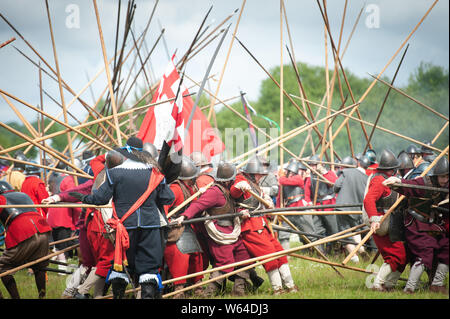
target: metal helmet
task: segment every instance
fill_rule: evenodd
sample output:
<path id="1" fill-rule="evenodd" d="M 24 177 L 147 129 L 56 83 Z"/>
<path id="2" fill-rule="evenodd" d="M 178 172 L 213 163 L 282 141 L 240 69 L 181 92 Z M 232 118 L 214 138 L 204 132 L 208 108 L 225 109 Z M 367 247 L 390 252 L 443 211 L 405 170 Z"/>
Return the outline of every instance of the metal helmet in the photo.
<path id="1" fill-rule="evenodd" d="M 14 189 L 8 182 L 1 180 L 0 181 L 0 194 L 5 193 L 3 192 L 14 190 Z"/>
<path id="2" fill-rule="evenodd" d="M 33 165 L 26 165 L 25 168 L 25 172 L 27 175 L 40 174 L 41 170 L 41 168 L 37 166 Z M 35 161 L 30 161 L 30 163 L 38 164 Z"/>
<path id="3" fill-rule="evenodd" d="M 94 154 L 91 150 L 86 150 L 84 151 L 83 151 L 82 155 L 82 159 L 83 161 L 93 159 L 95 155 Z"/>
<path id="4" fill-rule="evenodd" d="M 260 174 L 264 175 L 268 174 L 268 167 L 264 165 L 264 164 L 261 160 L 261 159 L 255 156 L 256 157 L 251 158 L 243 170 L 244 173 L 251 174 Z"/>
<path id="5" fill-rule="evenodd" d="M 291 158 L 288 163 L 288 164 L 285 169 L 295 174 L 298 174 L 299 167 L 299 163 L 296 159 L 292 158 Z"/>
<path id="6" fill-rule="evenodd" d="M 23 161 L 28 162 L 29 160 L 22 151 L 17 151 L 19 152 L 16 152 L 14 157 L 15 159 Z M 17 169 L 25 170 L 26 164 L 17 162 L 14 162 L 14 168 Z"/>
<path id="7" fill-rule="evenodd" d="M 362 155 L 359 159 L 358 157 L 358 161 L 363 169 L 367 169 L 370 165 L 371 163 L 369 159 L 366 155 Z"/>
<path id="8" fill-rule="evenodd" d="M 126 159 L 122 154 L 115 150 L 111 150 L 107 152 L 105 158 L 105 163 L 106 167 L 110 169 L 119 165 L 123 163 Z"/>
<path id="9" fill-rule="evenodd" d="M 423 143 L 427 145 L 425 146 L 426 145 L 421 145 L 420 151 L 418 151 L 422 154 L 434 154 L 430 147 L 431 143 L 432 142 L 426 141 Z"/>
<path id="10" fill-rule="evenodd" d="M 346 156 L 346 157 L 342 159 L 341 164 L 348 165 L 355 165 L 355 167 L 357 163 L 356 163 L 355 159 L 350 156 Z"/>
<path id="11" fill-rule="evenodd" d="M 393 152 L 387 149 L 384 149 L 381 153 L 378 169 L 382 170 L 386 170 L 395 169 L 399 168 L 400 164 Z"/>
<path id="12" fill-rule="evenodd" d="M 368 149 L 365 154 L 367 156 L 371 163 L 372 164 L 376 163 L 376 154 L 375 150 L 371 149 Z"/>
<path id="13" fill-rule="evenodd" d="M 397 158 L 400 164 L 399 169 L 412 169 L 414 168 L 414 164 L 411 158 L 406 151 L 401 151 Z"/>
<path id="14" fill-rule="evenodd" d="M 308 158 L 312 161 L 320 161 L 320 157 L 317 155 L 313 155 Z M 313 163 L 316 164 L 318 163 Z"/>
<path id="15" fill-rule="evenodd" d="M 151 143 L 147 142 L 143 144 L 143 151 L 145 151 L 149 153 L 153 159 L 157 159 L 159 154 L 158 155 L 158 151 L 155 145 Z"/>
<path id="16" fill-rule="evenodd" d="M 298 170 L 305 170 L 305 172 L 308 168 L 301 162 L 298 162 Z"/>
<path id="17" fill-rule="evenodd" d="M 190 156 L 189 156 L 197 167 L 209 165 L 211 164 L 207 159 L 205 155 L 201 152 L 198 151 L 191 153 Z"/>
<path id="18" fill-rule="evenodd" d="M 188 180 L 193 179 L 197 177 L 200 171 L 199 167 L 195 166 L 195 165 L 191 158 L 187 157 L 188 156 L 184 156 L 182 157 L 181 168 L 180 173 L 178 177 L 181 180 Z"/>
<path id="19" fill-rule="evenodd" d="M 431 174 L 428 174 L 432 176 L 437 176 L 448 175 L 449 173 L 449 162 L 446 156 L 442 156 L 431 170 Z"/>
<path id="20" fill-rule="evenodd" d="M 230 163 L 222 161 L 218 163 L 216 172 L 215 173 L 214 179 L 219 182 L 225 182 L 234 180 L 234 179 L 236 175 L 236 166 Z"/>
<path id="21" fill-rule="evenodd" d="M 421 153 L 419 148 L 415 145 L 414 144 L 411 144 L 406 148 L 405 152 L 408 154 L 419 154 Z"/>

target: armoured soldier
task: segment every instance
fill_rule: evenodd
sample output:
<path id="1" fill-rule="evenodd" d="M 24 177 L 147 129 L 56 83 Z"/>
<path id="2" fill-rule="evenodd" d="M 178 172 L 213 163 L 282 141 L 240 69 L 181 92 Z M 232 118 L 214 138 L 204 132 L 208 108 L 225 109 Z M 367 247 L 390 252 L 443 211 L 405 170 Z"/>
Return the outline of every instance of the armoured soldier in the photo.
<path id="1" fill-rule="evenodd" d="M 208 264 L 207 254 L 202 254 L 202 249 L 195 234 L 201 230 L 194 231 L 198 225 L 193 224 L 184 226 L 171 228 L 168 234 L 167 242 L 164 253 L 164 258 L 172 278 L 181 277 L 191 273 L 199 272 L 204 269 L 204 265 L 203 261 L 206 257 L 206 267 Z M 170 187 L 176 198 L 171 206 L 166 207 L 169 211 L 174 209 L 190 197 L 197 191 L 195 184 L 195 180 L 199 173 L 199 168 L 197 168 L 189 157 L 183 156 L 182 161 L 180 174 L 177 180 L 171 183 Z M 174 290 L 177 291 L 183 289 L 187 279 L 179 280 L 174 282 Z M 186 210 L 187 206 L 180 210 L 170 218 L 175 219 Z M 185 298 L 184 291 L 174 295 L 174 299 Z M 202 275 L 193 279 L 193 283 L 200 282 Z M 202 245 L 203 249 L 207 249 L 206 245 Z"/>
<path id="2" fill-rule="evenodd" d="M 415 158 L 419 158 L 421 154 L 420 150 L 416 145 L 412 144 L 410 144 L 406 149 L 405 151 L 413 162 L 417 159 Z"/>
<path id="3" fill-rule="evenodd" d="M 370 164 L 366 170 L 366 174 L 370 176 L 370 175 L 374 173 L 378 165 L 376 158 L 377 155 L 376 154 L 375 150 L 371 149 L 370 149 L 366 151 L 365 156 L 369 159 L 370 163 Z"/>
<path id="4" fill-rule="evenodd" d="M 393 183 L 400 183 L 412 185 L 427 186 L 433 187 L 437 190 L 428 190 L 403 187 L 395 187 L 396 191 L 408 197 L 408 203 L 405 216 L 405 234 L 407 247 L 412 257 L 410 274 L 404 290 L 407 293 L 413 293 L 418 287 L 422 273 L 427 270 L 431 284 L 430 290 L 436 292 L 449 293 L 445 286 L 444 280 L 448 272 L 449 258 L 449 245 L 448 186 L 449 164 L 447 159 L 444 155 L 430 171 L 427 176 L 410 179 L 400 179 L 393 176 L 383 183 L 393 188 Z M 433 276 L 432 271 L 436 259 L 438 263 Z"/>
<path id="5" fill-rule="evenodd" d="M 192 218 L 199 215 L 204 211 L 210 216 L 226 214 L 230 214 L 230 218 L 205 221 L 205 227 L 209 251 L 213 260 L 211 260 L 214 267 L 224 266 L 236 262 L 242 261 L 251 258 L 240 237 L 241 226 L 239 217 L 233 216 L 235 212 L 235 204 L 229 192 L 229 187 L 236 177 L 236 167 L 232 164 L 225 162 L 220 162 L 217 167 L 214 178 L 215 184 L 209 188 L 197 199 L 193 201 L 190 205 L 175 221 L 180 224 L 183 220 Z M 231 267 L 220 271 L 215 271 L 210 274 L 211 279 L 217 278 L 217 280 L 210 283 L 205 290 L 203 296 L 208 297 L 215 295 L 223 286 L 225 279 L 217 277 L 235 270 Z M 249 275 L 248 271 L 243 271 L 234 275 L 229 279 L 234 280 L 234 284 L 232 294 L 240 296 L 244 295 L 246 290 Z"/>
<path id="6" fill-rule="evenodd" d="M 404 269 L 406 264 L 406 254 L 404 244 L 400 241 L 392 242 L 388 235 L 389 229 L 389 218 L 387 218 L 380 224 L 381 219 L 385 213 L 396 201 L 398 194 L 388 187 L 383 185 L 383 181 L 394 175 L 399 166 L 399 162 L 393 153 L 389 150 L 383 150 L 381 154 L 378 169 L 368 178 L 363 204 L 363 221 L 374 231 L 373 238 L 376 245 L 384 261 L 375 279 L 373 286 L 374 290 L 383 291 L 392 290 Z"/>
<path id="7" fill-rule="evenodd" d="M 406 179 L 412 173 L 414 168 L 415 168 L 414 163 L 409 154 L 404 151 L 402 151 L 398 156 L 399 165 L 400 165 L 398 170 L 399 170 L 400 177 L 401 176 Z"/>
<path id="8" fill-rule="evenodd" d="M 283 198 L 283 207 L 302 207 L 308 204 L 305 199 L 304 180 L 307 169 L 303 164 L 295 159 L 291 159 L 285 169 L 285 172 L 281 172 L 281 176 L 279 178 L 279 183 L 283 190 L 282 192 Z M 292 215 L 286 217 L 300 230 L 307 233 L 315 234 L 316 232 L 312 215 L 298 215 L 296 216 Z M 290 245 L 289 241 L 290 237 L 290 233 L 279 231 L 279 240 L 284 249 L 289 249 Z M 280 200 L 279 198 L 276 205 L 279 206 Z M 283 227 L 288 225 L 283 221 Z M 310 237 L 310 241 L 316 238 Z"/>
<path id="9" fill-rule="evenodd" d="M 262 192 L 258 184 L 261 178 L 268 173 L 267 169 L 257 157 L 251 159 L 243 170 L 243 174 L 238 174 L 233 184 L 230 188 L 230 193 L 233 198 L 237 199 L 238 205 L 241 205 L 241 212 L 244 212 L 244 218 L 241 225 L 241 237 L 245 246 L 252 257 L 257 257 L 283 250 L 283 248 L 274 236 L 270 224 L 270 220 L 265 216 L 251 216 L 247 213 L 256 210 L 261 204 L 259 200 L 252 194 L 256 194 L 264 198 L 269 207 L 273 207 L 270 197 Z M 283 256 L 275 260 L 265 263 L 263 266 L 268 275 L 274 294 L 279 294 L 283 292 L 283 283 L 289 292 L 296 292 L 297 288 L 292 278 L 287 257 Z"/>
<path id="10" fill-rule="evenodd" d="M 411 172 L 411 178 L 414 178 L 420 176 L 425 170 L 433 160 L 435 156 L 432 150 L 427 146 L 422 145 L 420 149 L 419 150 L 421 156 L 415 165 L 413 172 Z M 431 145 L 430 142 L 425 142 L 426 145 Z"/>
<path id="11" fill-rule="evenodd" d="M 6 229 L 5 244 L 6 249 L 0 258 L 0 273 L 4 272 L 19 266 L 46 256 L 49 249 L 49 238 L 51 229 L 44 217 L 40 215 L 36 209 L 32 208 L 24 208 L 10 207 L 8 208 L 0 208 L 0 220 Z M 33 204 L 33 202 L 27 194 L 14 191 L 11 185 L 7 185 L 4 181 L 0 187 L 0 205 L 29 204 Z M 44 268 L 48 265 L 48 259 L 32 266 L 36 284 L 38 290 L 39 298 L 44 298 L 46 294 L 46 285 L 45 272 Z M 2 276 L 2 281 L 12 298 L 17 299 L 20 297 L 13 275 Z"/>
<path id="12" fill-rule="evenodd" d="M 333 186 L 337 179 L 336 175 L 332 170 L 328 170 L 321 164 L 310 163 L 310 166 L 321 174 L 324 179 L 328 180 L 328 183 L 325 182 L 315 174 L 312 172 L 310 177 L 305 180 L 305 200 L 310 205 L 330 205 L 335 204 L 336 200 Z M 315 215 L 313 217 L 317 234 L 328 236 L 338 232 L 338 228 L 336 215 L 323 215 L 321 216 Z M 319 156 L 315 155 L 310 158 L 314 161 L 319 161 Z M 329 252 L 333 252 L 332 248 L 333 244 L 328 244 L 327 248 Z M 325 209 L 317 209 L 320 210 L 334 210 L 326 207 Z"/>

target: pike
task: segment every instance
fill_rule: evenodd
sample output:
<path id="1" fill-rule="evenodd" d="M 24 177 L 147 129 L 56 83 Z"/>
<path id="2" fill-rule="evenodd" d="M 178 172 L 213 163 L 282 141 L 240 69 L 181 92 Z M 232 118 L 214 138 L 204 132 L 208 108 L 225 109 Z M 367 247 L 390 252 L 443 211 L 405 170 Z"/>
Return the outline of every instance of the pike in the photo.
<path id="1" fill-rule="evenodd" d="M 418 189 L 425 190 L 429 190 L 434 192 L 438 192 L 449 193 L 449 189 L 447 188 L 441 188 L 428 186 L 420 185 L 415 185 L 400 183 L 395 183 L 387 186 L 392 187 L 400 187 Z"/>
<path id="2" fill-rule="evenodd" d="M 206 83 L 211 69 L 218 53 L 226 35 L 231 25 L 231 23 L 230 23 L 224 32 L 214 53 L 208 67 L 203 79 L 198 93 L 197 93 L 195 102 L 193 106 L 187 123 L 185 129 L 185 134 L 187 134 L 189 130 L 189 128 L 193 119 L 195 111 Z"/>
<path id="3" fill-rule="evenodd" d="M 14 38 L 13 36 L 12 38 L 0 44 L 0 48 L 1 48 L 16 40 L 15 36 Z"/>
<path id="4" fill-rule="evenodd" d="M 409 47 L 409 43 L 405 49 L 398 66 L 392 79 L 391 83 L 383 101 L 373 126 L 366 145 L 363 152 L 365 154 L 370 144 L 370 141 L 373 135 L 380 117 L 383 110 L 386 102 L 391 91 L 392 86 L 396 78 L 404 58 Z"/>
<path id="5" fill-rule="evenodd" d="M 274 230 L 283 231 L 295 234 L 306 236 L 313 237 L 321 239 L 326 237 L 327 236 L 310 233 L 305 232 L 288 228 L 277 225 L 272 223 L 272 226 Z M 354 242 L 348 240 L 342 239 L 337 242 L 339 242 L 347 244 L 354 244 Z M 376 247 L 369 246 L 368 244 L 365 244 L 365 246 L 370 248 L 375 249 Z"/>

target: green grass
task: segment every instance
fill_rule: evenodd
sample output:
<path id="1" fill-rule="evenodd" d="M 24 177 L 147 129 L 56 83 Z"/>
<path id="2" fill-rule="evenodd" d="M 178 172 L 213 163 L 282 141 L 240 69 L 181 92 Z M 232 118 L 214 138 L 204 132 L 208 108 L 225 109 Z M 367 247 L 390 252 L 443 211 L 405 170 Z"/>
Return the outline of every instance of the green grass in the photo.
<path id="1" fill-rule="evenodd" d="M 337 268 L 344 277 L 340 277 L 330 266 L 293 257 L 289 257 L 289 263 L 294 280 L 300 291 L 296 293 L 287 293 L 275 296 L 273 294 L 266 273 L 261 265 L 256 268 L 257 273 L 265 280 L 261 287 L 254 293 L 250 293 L 246 296 L 238 299 L 449 299 L 448 295 L 433 293 L 424 288 L 419 289 L 415 294 L 409 295 L 402 292 L 406 281 L 399 281 L 397 288 L 392 292 L 377 292 L 366 288 L 366 281 L 368 274 L 341 268 Z M 34 277 L 27 274 L 27 270 L 16 272 L 15 277 L 21 298 L 28 299 L 37 299 L 37 294 Z M 48 272 L 47 293 L 47 299 L 59 299 L 66 286 L 67 276 L 61 276 L 53 272 Z M 215 298 L 219 299 L 237 299 L 230 294 L 232 283 L 228 280 L 225 294 Z M 361 261 L 361 263 L 347 265 L 365 269 L 371 263 Z M 340 262 L 345 258 L 344 254 L 334 257 L 329 257 L 330 261 Z M 9 298 L 9 294 L 1 283 L 0 290 L 5 298 Z M 409 273 L 409 265 L 401 276 L 406 279 Z M 428 278 L 425 273 L 421 279 L 424 287 Z M 380 266 L 383 258 L 378 258 L 376 265 Z M 299 242 L 291 242 L 291 247 L 297 246 Z M 448 288 L 448 276 L 445 282 Z M 48 267 L 56 268 L 55 264 Z"/>

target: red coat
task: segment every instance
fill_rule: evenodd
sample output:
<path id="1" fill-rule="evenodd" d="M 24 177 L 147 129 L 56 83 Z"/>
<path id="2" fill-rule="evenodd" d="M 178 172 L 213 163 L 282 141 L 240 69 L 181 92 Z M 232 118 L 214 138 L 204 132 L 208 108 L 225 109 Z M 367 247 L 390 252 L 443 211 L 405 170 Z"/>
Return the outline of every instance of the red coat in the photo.
<path id="1" fill-rule="evenodd" d="M 67 228 L 71 228 L 69 229 L 75 230 L 78 219 L 81 213 L 81 208 L 49 208 L 47 214 L 47 221 L 52 228 L 62 227 Z M 60 188 L 61 192 L 71 189 L 75 187 L 74 179 L 73 176 L 68 175 L 61 181 Z"/>
<path id="2" fill-rule="evenodd" d="M 43 217 L 37 212 L 28 212 L 21 214 L 14 219 L 12 221 L 7 228 L 5 238 L 5 245 L 6 249 L 10 249 L 20 243 L 37 233 L 45 233 L 51 231 L 51 228 Z M 0 195 L 0 205 L 6 205 L 6 200 L 4 196 Z M 3 210 L 0 208 L 0 212 Z"/>
<path id="3" fill-rule="evenodd" d="M 309 203 L 313 203 L 314 199 L 314 190 L 311 190 L 311 179 L 309 176 L 305 181 L 305 188 L 304 186 L 305 194 L 305 201 Z M 334 183 L 336 182 L 338 178 L 334 171 L 330 170 L 325 174 L 322 176 L 329 181 Z M 330 205 L 335 204 L 336 200 L 336 196 L 333 197 L 333 198 L 325 200 L 320 203 L 316 203 L 316 205 Z M 328 209 L 323 209 L 326 210 L 334 210 L 331 208 L 326 208 Z M 333 187 L 332 185 L 328 185 L 328 187 Z"/>
<path id="4" fill-rule="evenodd" d="M 369 165 L 369 166 L 365 171 L 368 176 L 369 176 L 375 173 L 376 170 L 379 165 L 378 163 L 376 163 Z"/>
<path id="5" fill-rule="evenodd" d="M 303 189 L 304 189 L 305 186 L 305 182 L 303 178 L 299 175 L 294 175 L 289 177 L 281 176 L 280 176 L 278 180 L 280 185 L 283 186 L 297 186 Z M 290 207 L 295 206 L 304 206 L 303 204 L 303 200 L 300 200 L 288 206 Z M 277 196 L 276 203 L 276 207 L 280 207 L 281 200 L 280 196 L 280 192 L 279 191 Z"/>
<path id="6" fill-rule="evenodd" d="M 197 252 L 189 254 L 182 253 L 178 248 L 175 242 L 167 242 L 164 252 L 164 259 L 173 278 L 184 276 L 191 273 L 199 272 L 203 270 L 203 260 L 204 256 L 201 252 Z M 175 198 L 174 202 L 170 205 L 165 206 L 166 210 L 166 214 L 171 207 L 175 207 L 184 202 L 185 198 L 181 188 L 177 183 L 172 183 L 170 188 L 174 194 Z M 186 283 L 186 279 L 173 282 L 176 285 Z M 194 282 L 201 280 L 204 276 L 198 276 L 194 278 Z M 190 187 L 184 184 L 188 189 L 191 196 L 194 192 Z"/>
<path id="7" fill-rule="evenodd" d="M 388 263 L 393 271 L 403 271 L 407 261 L 406 253 L 404 245 L 402 241 L 393 242 L 390 240 L 389 235 L 379 236 L 377 234 L 373 234 L 373 239 L 385 262 Z M 369 218 L 373 216 L 383 216 L 385 212 L 377 211 L 376 207 L 376 203 L 379 199 L 390 195 L 391 191 L 389 187 L 383 185 L 382 183 L 385 179 L 383 176 L 379 175 L 372 178 L 369 183 L 368 190 L 363 202 L 365 211 L 366 211 Z"/>
<path id="8" fill-rule="evenodd" d="M 35 204 L 41 204 L 42 200 L 49 197 L 45 184 L 40 178 L 34 175 L 30 175 L 32 176 L 27 176 L 21 187 L 21 192 L 25 193 L 30 196 L 30 197 Z M 46 217 L 49 208 L 37 208 L 38 212 L 44 217 Z"/>

